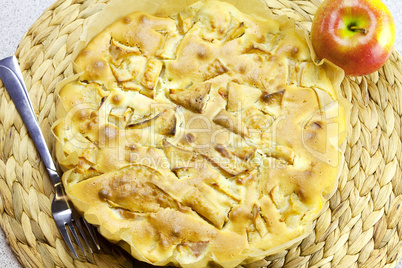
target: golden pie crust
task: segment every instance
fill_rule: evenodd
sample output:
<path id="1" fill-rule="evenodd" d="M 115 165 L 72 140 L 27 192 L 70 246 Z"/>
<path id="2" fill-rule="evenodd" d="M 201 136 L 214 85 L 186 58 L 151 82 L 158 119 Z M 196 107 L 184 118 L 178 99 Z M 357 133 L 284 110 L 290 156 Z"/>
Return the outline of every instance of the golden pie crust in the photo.
<path id="1" fill-rule="evenodd" d="M 226 267 L 253 262 L 291 246 L 309 233 L 313 222 L 336 187 L 343 155 L 339 147 L 345 137 L 345 112 L 338 91 L 343 72 L 328 63 L 316 64 L 306 32 L 296 28 L 294 22 L 286 18 L 262 18 L 243 13 L 227 2 L 206 1 L 193 4 L 170 16 L 157 16 L 142 12 L 135 12 L 116 21 L 91 40 L 75 61 L 79 75 L 59 90 L 58 120 L 52 129 L 57 138 L 57 158 L 66 171 L 62 178 L 67 194 L 88 221 L 96 226 L 105 238 L 120 245 L 138 259 L 156 265 L 177 265 L 185 267 L 206 267 L 210 262 Z"/>

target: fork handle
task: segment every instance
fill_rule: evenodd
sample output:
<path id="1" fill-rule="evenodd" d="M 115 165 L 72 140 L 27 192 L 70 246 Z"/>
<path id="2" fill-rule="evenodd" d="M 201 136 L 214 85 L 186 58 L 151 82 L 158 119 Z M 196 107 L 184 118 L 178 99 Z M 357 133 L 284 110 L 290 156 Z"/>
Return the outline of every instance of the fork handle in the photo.
<path id="1" fill-rule="evenodd" d="M 30 135 L 33 140 L 49 174 L 53 184 L 57 184 L 61 181 L 59 176 L 58 176 L 56 168 L 46 143 L 39 125 L 27 92 L 18 63 L 14 55 L 0 61 L 0 78 L 3 82 L 18 111 L 28 130 Z"/>

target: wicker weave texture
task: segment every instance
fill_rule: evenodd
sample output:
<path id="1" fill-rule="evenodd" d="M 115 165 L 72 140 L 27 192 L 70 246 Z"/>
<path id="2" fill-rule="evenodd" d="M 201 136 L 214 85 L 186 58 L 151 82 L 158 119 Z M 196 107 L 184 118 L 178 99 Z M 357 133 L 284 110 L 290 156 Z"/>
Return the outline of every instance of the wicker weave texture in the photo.
<path id="1" fill-rule="evenodd" d="M 401 257 L 402 235 L 402 100 L 402 58 L 394 51 L 389 60 L 381 70 L 366 77 L 346 78 L 342 85 L 342 93 L 353 105 L 350 116 L 344 167 L 337 191 L 326 205 L 322 214 L 316 221 L 314 232 L 300 243 L 292 248 L 250 266 L 260 267 L 395 267 Z M 50 207 L 53 196 L 53 188 L 38 154 L 14 105 L 0 80 L 0 224 L 6 234 L 12 249 L 21 263 L 25 267 L 150 267 L 134 260 L 118 247 L 101 240 L 103 250 L 87 257 L 82 254 L 78 260 L 74 259 L 57 230 L 51 215 Z M 34 108 L 51 151 L 55 141 L 49 129 L 55 118 L 55 88 L 57 83 L 73 73 L 71 55 L 85 26 L 106 4 L 108 0 L 59 0 L 46 10 L 25 35 L 16 53 Z M 312 18 L 321 0 L 266 0 L 273 14 L 286 15 L 296 20 L 299 26 L 310 29 Z"/>

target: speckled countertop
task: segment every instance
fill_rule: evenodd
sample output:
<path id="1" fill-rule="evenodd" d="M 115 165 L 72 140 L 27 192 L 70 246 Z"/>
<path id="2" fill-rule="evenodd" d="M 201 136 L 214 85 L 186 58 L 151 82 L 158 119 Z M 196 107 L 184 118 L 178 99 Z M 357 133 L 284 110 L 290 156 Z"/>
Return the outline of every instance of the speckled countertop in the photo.
<path id="1" fill-rule="evenodd" d="M 36 20 L 55 0 L 21 0 L 17 1 L 13 0 L 0 0 L 1 7 L 0 10 L 0 59 L 9 56 L 13 55 L 18 45 L 24 34 Z M 395 19 L 397 31 L 396 42 L 395 46 L 397 51 L 402 52 L 402 1 L 398 0 L 382 0 L 390 9 Z M 0 267 L 15 268 L 19 268 L 21 267 L 13 254 L 6 238 L 2 230 L 0 230 Z M 402 268 L 402 262 L 396 267 Z"/>

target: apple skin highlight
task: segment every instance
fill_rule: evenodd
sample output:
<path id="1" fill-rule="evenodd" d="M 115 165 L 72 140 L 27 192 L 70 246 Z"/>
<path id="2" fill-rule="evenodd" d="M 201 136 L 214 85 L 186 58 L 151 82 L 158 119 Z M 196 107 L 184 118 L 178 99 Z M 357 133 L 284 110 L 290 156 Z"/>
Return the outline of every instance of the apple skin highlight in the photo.
<path id="1" fill-rule="evenodd" d="M 319 59 L 327 59 L 343 69 L 346 75 L 353 76 L 360 76 L 369 74 L 374 72 L 381 68 L 388 59 L 392 51 L 395 40 L 395 25 L 391 14 L 387 7 L 379 0 L 326 0 L 321 4 L 316 13 L 313 22 L 311 32 L 311 36 L 313 47 Z"/>

